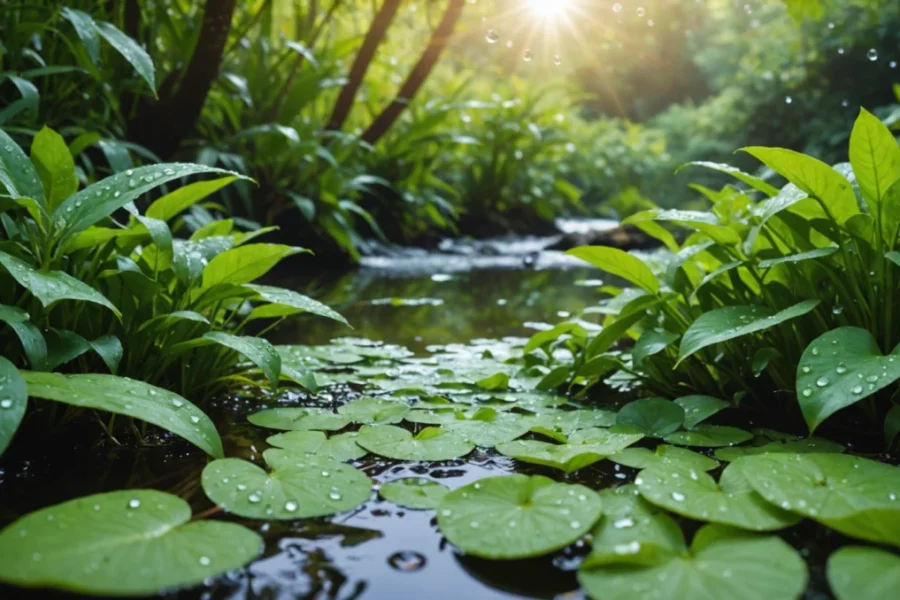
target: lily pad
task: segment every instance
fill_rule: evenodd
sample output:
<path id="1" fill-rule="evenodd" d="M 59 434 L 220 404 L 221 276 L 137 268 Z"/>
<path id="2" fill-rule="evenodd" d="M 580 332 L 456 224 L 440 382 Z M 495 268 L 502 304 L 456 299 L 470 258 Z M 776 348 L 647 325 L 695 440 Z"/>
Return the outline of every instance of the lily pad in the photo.
<path id="1" fill-rule="evenodd" d="M 514 413 L 503 413 L 490 408 L 482 408 L 475 412 L 470 419 L 457 419 L 447 424 L 446 429 L 457 433 L 463 438 L 480 447 L 493 447 L 499 444 L 514 440 L 528 433 L 533 423 L 533 418 Z"/>
<path id="2" fill-rule="evenodd" d="M 122 596 L 150 596 L 165 590 L 200 583 L 205 579 L 241 567 L 259 554 L 264 543 L 257 534 L 237 524 L 220 521 L 191 521 L 191 509 L 185 501 L 175 496 L 154 490 L 129 490 L 87 496 L 30 513 L 6 527 L 0 534 L 0 581 L 27 587 L 48 587 L 86 594 Z"/>
<path id="3" fill-rule="evenodd" d="M 724 409 L 729 407 L 728 403 L 718 398 L 704 395 L 692 395 L 675 399 L 674 402 L 683 408 L 685 413 L 684 426 L 687 429 L 691 429 L 703 421 Z"/>
<path id="4" fill-rule="evenodd" d="M 589 596 L 598 600 L 628 600 L 655 596 L 669 600 L 742 600 L 762 598 L 769 600 L 796 600 L 805 589 L 807 580 L 806 565 L 797 552 L 778 537 L 752 534 L 718 525 L 707 525 L 698 531 L 689 552 L 676 553 L 660 558 L 657 564 L 642 566 L 623 560 L 621 564 L 598 566 L 587 565 L 578 571 L 579 582 Z"/>
<path id="5" fill-rule="evenodd" d="M 660 466 L 664 467 L 673 466 L 690 468 L 701 471 L 708 471 L 716 468 L 720 465 L 717 461 L 696 452 L 675 446 L 659 445 L 654 451 L 646 448 L 627 448 L 607 458 L 612 461 L 632 468 L 643 469 Z"/>
<path id="6" fill-rule="evenodd" d="M 317 458 L 308 464 L 277 467 L 270 473 L 250 462 L 233 458 L 212 461 L 203 469 L 202 484 L 205 493 L 212 501 L 226 510 L 243 517 L 258 519 L 297 519 L 337 514 L 354 508 L 369 499 L 371 489 L 371 481 L 363 472 L 343 463 Z"/>
<path id="7" fill-rule="evenodd" d="M 740 446 L 717 449 L 714 454 L 719 459 L 725 461 L 733 461 L 743 456 L 774 453 L 844 453 L 844 446 L 831 441 L 818 438 L 810 438 L 808 439 L 795 439 L 783 441 L 774 441 L 758 446 Z"/>
<path id="8" fill-rule="evenodd" d="M 601 501 L 595 492 L 583 486 L 559 483 L 541 476 L 510 475 L 483 479 L 446 494 L 438 512 L 438 526 L 449 541 L 468 554 L 489 559 L 518 559 L 543 555 L 571 544 L 589 531 L 601 514 Z"/>
<path id="9" fill-rule="evenodd" d="M 753 438 L 752 434 L 743 430 L 733 427 L 702 424 L 689 431 L 682 431 L 670 434 L 665 437 L 664 441 L 670 444 L 682 446 L 705 447 L 718 447 L 733 446 L 747 441 Z"/>
<path id="10" fill-rule="evenodd" d="M 520 440 L 497 445 L 496 450 L 505 455 L 521 461 L 556 468 L 570 473 L 586 467 L 620 451 L 643 438 L 642 434 L 614 433 L 600 429 L 590 429 L 587 435 L 578 435 L 582 431 L 576 432 L 570 437 L 568 443 L 561 444 L 549 443 L 533 440 Z"/>
<path id="11" fill-rule="evenodd" d="M 674 402 L 660 398 L 645 398 L 629 403 L 620 410 L 617 416 L 617 424 L 632 426 L 648 437 L 663 437 L 678 430 L 685 421 L 685 412 L 683 408 Z"/>
<path id="12" fill-rule="evenodd" d="M 335 414 L 330 410 L 322 408 L 291 407 L 287 408 L 275 408 L 263 410 L 248 416 L 248 422 L 258 426 L 280 430 L 315 430 L 332 431 L 342 429 L 350 423 L 350 419 L 345 416 Z"/>
<path id="13" fill-rule="evenodd" d="M 733 463 L 732 468 L 738 467 L 756 491 L 772 504 L 820 522 L 848 536 L 900 546 L 900 468 L 859 457 L 840 454 L 768 454 L 741 458 Z"/>
<path id="14" fill-rule="evenodd" d="M 366 455 L 367 451 L 356 443 L 356 432 L 333 435 L 329 438 L 321 431 L 292 431 L 271 436 L 266 440 L 269 444 L 285 450 L 287 454 L 295 455 L 300 454 L 311 454 L 321 457 L 330 458 L 341 462 L 356 459 Z"/>
<path id="15" fill-rule="evenodd" d="M 390 482 L 382 485 L 379 491 L 380 495 L 385 499 L 401 506 L 413 509 L 436 509 L 450 490 L 444 485 L 426 478 L 406 478 Z"/>
<path id="16" fill-rule="evenodd" d="M 428 427 L 419 432 L 415 437 L 405 429 L 390 425 L 367 425 L 360 429 L 356 442 L 367 450 L 384 457 L 402 460 L 415 460 L 440 461 L 456 459 L 466 455 L 474 449 L 474 445 L 457 433 L 435 427 Z"/>
<path id="17" fill-rule="evenodd" d="M 641 472 L 636 480 L 641 495 L 650 502 L 677 514 L 701 521 L 713 522 L 753 531 L 769 531 L 781 529 L 797 522 L 799 518 L 795 515 L 770 504 L 757 493 L 738 470 L 731 466 L 725 469 L 718 484 L 708 473 L 688 468 L 673 466 L 663 466 L 647 469 Z"/>
<path id="18" fill-rule="evenodd" d="M 362 398 L 338 407 L 338 413 L 355 423 L 364 424 L 392 424 L 400 422 L 409 411 L 409 407 L 406 403 L 378 398 Z"/>
<path id="19" fill-rule="evenodd" d="M 584 410 L 548 412 L 537 415 L 535 425 L 558 431 L 567 435 L 577 430 L 598 427 L 610 427 L 616 424 L 616 414 L 612 412 L 603 410 Z"/>
<path id="20" fill-rule="evenodd" d="M 838 600 L 894 600 L 900 588 L 900 556 L 877 548 L 851 546 L 842 548 L 829 557 L 827 568 L 827 577 L 831 588 Z"/>

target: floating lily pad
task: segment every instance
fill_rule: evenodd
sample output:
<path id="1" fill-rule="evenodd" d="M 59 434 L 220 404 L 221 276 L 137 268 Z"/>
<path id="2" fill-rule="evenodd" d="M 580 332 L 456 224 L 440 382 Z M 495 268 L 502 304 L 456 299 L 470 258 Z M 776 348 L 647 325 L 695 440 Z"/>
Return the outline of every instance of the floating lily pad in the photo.
<path id="1" fill-rule="evenodd" d="M 488 559 L 517 559 L 543 555 L 569 545 L 588 532 L 601 514 L 601 502 L 595 492 L 583 486 L 558 483 L 541 476 L 510 475 L 483 479 L 453 491 L 445 497 L 438 512 L 438 525 L 448 540 L 468 554 Z"/>
<path id="2" fill-rule="evenodd" d="M 743 600 L 763 598 L 767 600 L 796 600 L 805 589 L 807 580 L 806 565 L 798 553 L 778 537 L 756 535 L 718 525 L 708 525 L 699 530 L 688 553 L 675 553 L 649 566 L 636 565 L 625 560 L 620 564 L 597 566 L 587 565 L 579 570 L 579 581 L 589 596 L 598 600 L 633 600 L 637 598 L 659 597 L 670 600 Z"/>
<path id="3" fill-rule="evenodd" d="M 355 423 L 364 424 L 392 424 L 400 422 L 409 411 L 409 407 L 406 403 L 378 398 L 362 398 L 344 405 L 338 408 L 338 413 Z"/>
<path id="4" fill-rule="evenodd" d="M 861 547 L 844 547 L 828 557 L 827 576 L 831 588 L 838 600 L 895 600 L 900 589 L 900 556 L 877 548 Z"/>
<path id="5" fill-rule="evenodd" d="M 498 445 L 496 449 L 501 453 L 521 461 L 556 468 L 570 473 L 588 466 L 620 451 L 643 438 L 642 434 L 614 433 L 600 429 L 583 430 L 588 434 L 578 435 L 581 431 L 575 433 L 569 439 L 569 443 L 561 444 L 548 443 L 534 440 L 520 440 Z"/>
<path id="6" fill-rule="evenodd" d="M 467 412 L 463 406 L 459 405 L 450 405 L 446 407 L 438 409 L 418 409 L 410 410 L 405 416 L 405 420 L 411 423 L 415 423 L 433 425 L 444 425 L 467 419 Z M 475 413 L 470 408 L 468 413 Z"/>
<path id="7" fill-rule="evenodd" d="M 664 441 L 670 444 L 682 446 L 705 447 L 721 447 L 737 445 L 753 438 L 752 434 L 743 430 L 732 427 L 702 424 L 689 431 L 682 431 L 670 434 L 665 437 Z"/>
<path id="8" fill-rule="evenodd" d="M 382 485 L 379 492 L 383 498 L 401 506 L 414 509 L 436 509 L 449 490 L 446 486 L 426 478 L 406 478 L 390 482 Z"/>
<path id="9" fill-rule="evenodd" d="M 683 408 L 674 402 L 660 398 L 646 398 L 630 402 L 620 410 L 617 416 L 617 424 L 631 426 L 649 437 L 663 437 L 678 430 L 683 425 L 685 418 L 685 412 Z"/>
<path id="10" fill-rule="evenodd" d="M 356 459 L 366 455 L 367 451 L 356 443 L 356 432 L 333 435 L 330 438 L 320 431 L 292 431 L 271 436 L 266 440 L 269 444 L 283 449 L 292 455 L 301 454 L 313 454 L 317 456 L 330 458 L 341 462 Z"/>
<path id="11" fill-rule="evenodd" d="M 341 429 L 350 423 L 350 419 L 342 415 L 338 415 L 327 409 L 321 408 L 292 407 L 288 408 L 277 408 L 267 409 L 247 416 L 249 422 L 255 425 L 268 428 L 282 430 L 315 430 L 332 431 Z"/>
<path id="12" fill-rule="evenodd" d="M 446 429 L 456 432 L 462 437 L 480 447 L 493 447 L 499 444 L 514 440 L 528 433 L 533 423 L 534 418 L 512 413 L 502 413 L 490 408 L 482 408 L 475 412 L 470 419 L 458 419 L 446 425 Z"/>
<path id="13" fill-rule="evenodd" d="M 674 402 L 683 408 L 685 413 L 684 426 L 687 429 L 692 429 L 698 424 L 717 413 L 729 407 L 728 403 L 720 399 L 711 396 L 701 395 L 692 395 L 675 399 Z"/>
<path id="14" fill-rule="evenodd" d="M 773 453 L 841 453 L 845 451 L 843 446 L 832 441 L 816 438 L 796 439 L 785 441 L 774 441 L 758 446 L 740 446 L 716 449 L 715 456 L 719 459 L 725 461 L 733 461 L 743 456 Z"/>
<path id="15" fill-rule="evenodd" d="M 371 491 L 371 480 L 360 471 L 343 463 L 321 459 L 316 459 L 302 466 L 278 466 L 270 474 L 253 463 L 238 459 L 229 458 L 214 461 L 208 464 L 202 474 L 202 484 L 204 491 L 209 498 L 224 509 L 243 517 L 259 519 L 296 519 L 336 514 L 354 508 L 368 499 Z"/>
<path id="16" fill-rule="evenodd" d="M 510 378 L 506 373 L 499 372 L 495 374 L 477 381 L 476 385 L 481 388 L 487 390 L 503 390 L 508 389 Z"/>
<path id="17" fill-rule="evenodd" d="M 820 522 L 848 536 L 900 546 L 900 468 L 859 457 L 840 454 L 768 454 L 741 458 L 733 463 L 731 468 L 738 467 L 756 491 L 772 504 Z"/>
<path id="18" fill-rule="evenodd" d="M 152 490 L 130 490 L 88 496 L 39 510 L 19 519 L 0 532 L 0 581 L 19 586 L 56 588 L 86 594 L 121 596 L 155 595 L 161 591 L 200 583 L 205 579 L 241 567 L 259 554 L 264 543 L 257 534 L 237 524 L 220 521 L 191 521 L 191 509 L 185 501 L 175 496 Z"/>
<path id="19" fill-rule="evenodd" d="M 612 461 L 632 468 L 643 469 L 659 466 L 677 466 L 696 469 L 702 471 L 708 471 L 720 466 L 717 461 L 696 452 L 675 446 L 659 445 L 654 451 L 644 448 L 627 448 L 607 458 Z"/>
<path id="20" fill-rule="evenodd" d="M 781 529 L 800 521 L 797 516 L 770 504 L 754 490 L 738 469 L 730 466 L 724 470 L 718 484 L 709 474 L 693 469 L 668 465 L 647 469 L 641 472 L 636 480 L 641 495 L 650 502 L 677 514 L 697 520 L 718 523 L 753 531 L 769 531 Z"/>
<path id="21" fill-rule="evenodd" d="M 388 425 L 369 425 L 360 429 L 356 442 L 367 450 L 381 456 L 402 460 L 418 460 L 437 461 L 450 460 L 464 456 L 474 449 L 474 445 L 456 432 L 449 431 L 435 427 L 428 427 L 419 432 L 415 437 L 408 431 L 399 427 Z"/>
<path id="22" fill-rule="evenodd" d="M 535 425 L 558 431 L 567 435 L 580 429 L 599 427 L 610 427 L 616 424 L 616 414 L 608 411 L 600 410 L 576 410 L 570 411 L 547 412 L 537 415 Z"/>

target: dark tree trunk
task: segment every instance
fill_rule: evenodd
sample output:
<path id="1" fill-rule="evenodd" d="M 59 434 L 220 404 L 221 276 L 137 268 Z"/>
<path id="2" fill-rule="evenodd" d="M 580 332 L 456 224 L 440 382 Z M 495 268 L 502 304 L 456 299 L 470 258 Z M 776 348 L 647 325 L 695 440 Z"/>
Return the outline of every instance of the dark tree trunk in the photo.
<path id="1" fill-rule="evenodd" d="M 398 95 L 390 105 L 383 110 L 364 133 L 362 139 L 371 144 L 376 143 L 393 125 L 407 106 L 411 103 L 415 96 L 430 74 L 452 36 L 463 9 L 466 0 L 450 0 L 440 23 L 432 34 L 429 44 L 403 85 Z"/>
<path id="2" fill-rule="evenodd" d="M 129 136 L 131 140 L 146 147 L 165 160 L 176 152 L 184 138 L 190 134 L 200 116 L 204 102 L 218 74 L 231 26 L 237 0 L 206 0 L 202 26 L 190 63 L 180 77 L 180 85 L 163 86 L 158 100 L 148 102 L 141 106 L 129 126 Z"/>
<path id="3" fill-rule="evenodd" d="M 352 108 L 361 85 L 375 55 L 377 48 L 384 38 L 397 12 L 402 0 L 385 0 L 367 33 L 361 48 L 355 59 L 349 75 L 349 81 L 343 88 L 335 104 L 328 126 L 329 130 L 340 130 L 344 124 Z"/>

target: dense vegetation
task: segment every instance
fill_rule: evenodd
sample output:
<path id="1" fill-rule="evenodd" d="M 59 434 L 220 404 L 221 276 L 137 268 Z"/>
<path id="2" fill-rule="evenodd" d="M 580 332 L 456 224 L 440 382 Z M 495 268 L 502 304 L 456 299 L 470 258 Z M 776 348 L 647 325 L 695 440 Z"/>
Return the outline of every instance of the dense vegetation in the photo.
<path id="1" fill-rule="evenodd" d="M 900 88 L 894 86 L 900 19 L 890 0 L 630 2 L 382 1 L 64 1 L 0 2 L 0 454 L 22 461 L 39 447 L 65 452 L 74 439 L 120 448 L 181 448 L 181 438 L 212 459 L 171 488 L 151 479 L 117 492 L 93 483 L 93 494 L 6 518 L 0 536 L 0 582 L 113 596 L 149 595 L 200 583 L 252 562 L 266 547 L 253 522 L 321 518 L 357 509 L 372 497 L 371 458 L 438 466 L 481 450 L 514 460 L 517 471 L 451 489 L 431 479 L 396 478 L 377 490 L 384 500 L 413 509 L 436 511 L 439 530 L 461 553 L 484 560 L 517 560 L 578 548 L 578 582 L 590 597 L 799 598 L 811 584 L 806 560 L 785 540 L 801 528 L 826 541 L 828 590 L 840 600 L 889 598 L 900 569 L 900 470 L 894 465 L 900 424 L 900 314 L 900 146 L 893 130 L 900 121 Z M 598 288 L 597 304 L 532 336 L 427 347 L 425 355 L 379 341 L 343 337 L 326 346 L 273 345 L 264 336 L 289 320 L 346 319 L 320 301 L 271 281 L 281 263 L 309 270 L 329 259 L 356 261 L 378 241 L 433 246 L 447 236 L 556 232 L 556 218 L 610 215 L 660 245 L 643 255 L 605 246 L 582 246 L 569 252 L 616 279 Z M 240 397 L 239 427 L 282 431 L 241 445 L 217 399 Z M 616 464 L 616 481 L 606 481 L 592 468 L 606 459 Z M 551 15 L 567 27 L 540 36 Z"/>

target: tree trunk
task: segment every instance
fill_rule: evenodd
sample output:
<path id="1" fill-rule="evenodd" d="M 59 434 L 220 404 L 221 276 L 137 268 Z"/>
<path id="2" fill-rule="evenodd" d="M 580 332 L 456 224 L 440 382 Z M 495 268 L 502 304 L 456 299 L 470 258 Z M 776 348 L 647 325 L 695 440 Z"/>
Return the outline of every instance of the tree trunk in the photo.
<path id="1" fill-rule="evenodd" d="M 361 85 L 375 55 L 377 48 L 385 37 L 386 33 L 398 10 L 402 0 L 385 0 L 382 5 L 365 37 L 364 41 L 355 59 L 349 75 L 349 81 L 343 88 L 335 104 L 332 115 L 327 126 L 328 130 L 340 130 L 343 126 L 351 111 Z"/>
<path id="2" fill-rule="evenodd" d="M 206 0 L 202 25 L 198 40 L 189 64 L 180 77 L 180 84 L 161 91 L 161 97 L 155 102 L 148 102 L 141 106 L 129 126 L 129 136 L 131 140 L 146 147 L 165 160 L 176 152 L 184 138 L 193 131 L 207 96 L 218 75 L 221 61 L 231 27 L 236 0 Z"/>
<path id="3" fill-rule="evenodd" d="M 391 104 L 383 110 L 364 133 L 362 139 L 370 144 L 375 144 L 393 125 L 407 106 L 411 103 L 415 96 L 430 74 L 452 36 L 463 9 L 466 0 L 450 0 L 441 21 L 433 32 L 429 44 L 403 85 L 397 96 Z"/>

